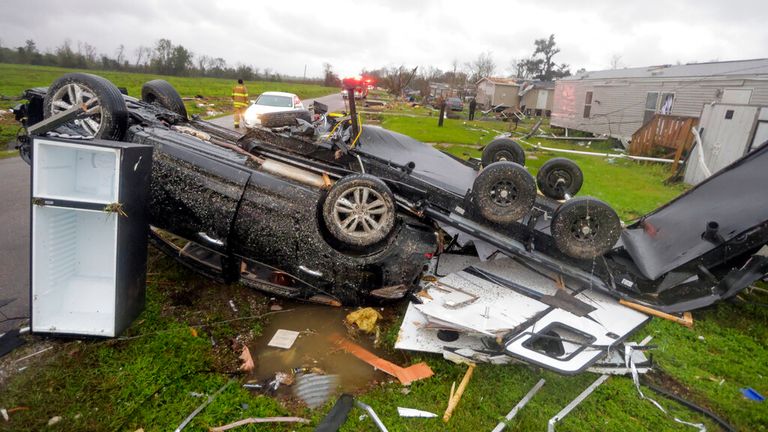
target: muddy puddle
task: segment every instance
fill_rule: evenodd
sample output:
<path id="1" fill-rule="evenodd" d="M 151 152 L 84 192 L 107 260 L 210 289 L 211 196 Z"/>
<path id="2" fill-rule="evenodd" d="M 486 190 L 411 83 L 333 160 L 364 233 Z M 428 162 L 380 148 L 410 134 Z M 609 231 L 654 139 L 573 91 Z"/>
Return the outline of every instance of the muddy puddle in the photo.
<path id="1" fill-rule="evenodd" d="M 387 375 L 379 371 L 353 356 L 337 348 L 328 338 L 332 335 L 337 334 L 348 337 L 348 330 L 344 323 L 345 316 L 354 309 L 302 304 L 283 304 L 285 311 L 270 316 L 269 321 L 263 328 L 262 334 L 249 348 L 254 359 L 255 367 L 248 380 L 261 381 L 274 378 L 277 372 L 289 373 L 295 368 L 316 368 L 326 374 L 338 375 L 340 388 L 345 392 L 351 392 L 370 386 L 373 382 L 388 379 Z M 301 333 L 290 349 L 270 347 L 268 343 L 279 329 L 292 330 Z M 382 351 L 374 347 L 373 336 L 361 333 L 355 342 L 372 352 L 386 358 Z M 282 394 L 290 393 L 290 389 L 282 385 L 277 393 Z"/>

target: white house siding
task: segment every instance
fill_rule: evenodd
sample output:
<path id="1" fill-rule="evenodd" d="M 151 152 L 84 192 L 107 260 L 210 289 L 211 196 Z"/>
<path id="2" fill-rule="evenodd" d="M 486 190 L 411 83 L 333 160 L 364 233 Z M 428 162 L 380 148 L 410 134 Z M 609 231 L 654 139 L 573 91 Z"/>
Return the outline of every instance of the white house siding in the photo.
<path id="1" fill-rule="evenodd" d="M 486 80 L 484 80 L 478 84 L 477 88 L 477 92 L 476 99 L 477 103 L 483 106 L 488 106 L 492 103 L 492 99 L 495 85 Z"/>
<path id="2" fill-rule="evenodd" d="M 768 104 L 768 81 L 737 78 L 668 78 L 641 78 L 598 80 L 594 79 L 576 80 L 560 80 L 556 82 L 551 125 L 628 139 L 643 123 L 647 92 L 674 93 L 675 97 L 671 114 L 684 116 L 699 117 L 705 104 L 719 101 L 725 88 L 748 88 L 753 89 L 749 104 Z M 587 91 L 593 91 L 593 100 L 590 118 L 583 118 L 584 106 Z"/>

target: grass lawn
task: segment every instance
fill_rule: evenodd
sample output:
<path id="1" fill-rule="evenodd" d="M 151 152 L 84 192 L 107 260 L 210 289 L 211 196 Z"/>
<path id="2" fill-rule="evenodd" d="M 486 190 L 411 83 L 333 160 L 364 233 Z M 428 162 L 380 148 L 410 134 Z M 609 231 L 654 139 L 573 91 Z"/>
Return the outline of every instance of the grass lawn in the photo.
<path id="1" fill-rule="evenodd" d="M 140 97 L 143 83 L 158 78 L 166 80 L 172 84 L 182 97 L 194 97 L 200 94 L 207 99 L 207 103 L 213 103 L 214 107 L 206 108 L 197 107 L 195 101 L 184 101 L 189 114 L 202 114 L 208 109 L 227 112 L 231 110 L 231 91 L 234 81 L 227 79 L 163 76 L 159 75 L 106 71 L 80 70 L 53 67 L 7 64 L 0 63 L 0 96 L 15 98 L 21 95 L 24 90 L 34 87 L 46 87 L 63 74 L 73 72 L 84 72 L 99 75 L 109 80 L 117 86 L 126 88 L 131 96 Z M 309 98 L 326 95 L 338 91 L 338 89 L 323 86 L 281 82 L 252 81 L 245 83 L 251 96 L 255 97 L 265 91 L 283 91 L 297 94 L 301 98 Z M 0 116 L 0 145 L 3 145 L 15 135 L 19 125 L 8 115 L 8 121 Z M 0 100 L 0 110 L 6 110 L 19 102 L 12 100 Z"/>
<path id="2" fill-rule="evenodd" d="M 189 392 L 212 393 L 230 379 L 243 380 L 237 373 L 237 346 L 258 336 L 269 317 L 223 322 L 235 318 L 257 317 L 267 312 L 267 298 L 241 286 L 221 286 L 189 273 L 151 248 L 147 308 L 124 336 L 136 338 L 125 340 L 57 342 L 54 349 L 29 363 L 29 367 L 1 384 L 0 407 L 30 407 L 12 414 L 10 422 L 0 421 L 0 430 L 121 431 L 165 431 L 174 429 L 201 401 Z M 768 302 L 764 290 L 741 294 L 742 299 L 694 312 L 695 326 L 691 329 L 655 318 L 631 340 L 653 335 L 655 372 L 644 378 L 713 411 L 743 431 L 768 431 L 768 404 L 743 399 L 738 389 L 749 386 L 768 396 Z M 479 366 L 449 424 L 437 419 L 408 419 L 397 416 L 397 406 L 422 409 L 443 415 L 452 383 L 460 381 L 466 368 L 448 362 L 441 357 L 396 351 L 392 349 L 406 303 L 394 303 L 382 324 L 384 344 L 392 361 L 404 365 L 425 360 L 435 372 L 434 377 L 412 384 L 407 392 L 398 383 L 373 383 L 356 395 L 374 408 L 390 431 L 457 431 L 490 430 L 541 377 L 548 383 L 508 427 L 510 431 L 545 430 L 547 421 L 598 377 L 589 373 L 567 378 L 526 365 Z M 583 193 L 602 198 L 617 209 L 623 219 L 632 219 L 684 191 L 682 186 L 667 187 L 661 182 L 668 174 L 663 166 L 585 156 L 573 157 L 586 173 Z M 696 430 L 675 422 L 648 402 L 640 399 L 629 377 L 612 377 L 557 426 L 558 431 L 687 431 Z M 312 411 L 287 401 L 252 395 L 241 388 L 240 381 L 230 386 L 184 430 L 197 431 L 250 416 L 301 415 L 318 422 L 331 406 Z M 478 144 L 491 140 L 457 121 L 442 131 L 434 131 L 419 119 L 387 116 L 383 123 L 400 131 L 420 131 L 422 141 L 445 143 L 444 148 L 457 155 L 479 156 Z M 644 387 L 643 391 L 684 421 L 703 422 L 710 431 L 720 430 L 712 421 Z M 377 431 L 369 418 L 360 419 L 361 410 L 353 410 L 342 431 Z M 527 151 L 528 165 L 533 172 L 555 153 L 540 151 Z M 235 430 L 312 430 L 312 426 L 251 426 Z M 575 144 L 531 139 L 545 146 L 585 149 Z M 494 122 L 476 122 L 470 127 L 489 130 L 507 125 Z M 47 420 L 56 415 L 64 417 L 56 426 L 45 427 Z M 239 311 L 235 313 L 226 302 L 236 300 Z M 9 361 L 7 356 L 0 364 L 0 372 Z M 17 359 L 25 352 L 12 353 Z"/>

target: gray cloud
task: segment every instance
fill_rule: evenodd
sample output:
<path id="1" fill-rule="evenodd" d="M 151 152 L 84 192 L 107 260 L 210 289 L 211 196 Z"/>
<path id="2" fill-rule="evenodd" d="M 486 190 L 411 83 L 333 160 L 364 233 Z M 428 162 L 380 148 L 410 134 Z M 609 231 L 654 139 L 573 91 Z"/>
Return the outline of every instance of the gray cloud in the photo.
<path id="1" fill-rule="evenodd" d="M 587 4 L 570 0 L 552 0 L 545 2 L 491 1 L 473 3 L 432 0 L 357 1 L 297 1 L 275 2 L 188 0 L 110 2 L 93 0 L 0 2 L 0 38 L 4 46 L 19 46 L 27 39 L 34 39 L 42 49 L 53 49 L 67 39 L 91 43 L 104 53 L 112 54 L 120 43 L 125 44 L 131 56 L 138 45 L 148 46 L 164 36 L 198 54 L 225 58 L 230 64 L 243 63 L 292 75 L 301 75 L 306 64 L 309 76 L 320 76 L 323 62 L 329 62 L 342 74 L 355 74 L 362 69 L 397 64 L 433 66 L 448 70 L 452 61 L 467 62 L 486 50 L 492 52 L 500 73 L 506 73 L 511 60 L 531 54 L 534 39 L 554 33 L 562 50 L 556 59 L 575 68 L 600 69 L 608 67 L 612 54 L 622 55 L 621 64 L 631 67 L 666 63 L 766 57 L 768 3 L 756 0 L 700 0 L 592 1 Z"/>

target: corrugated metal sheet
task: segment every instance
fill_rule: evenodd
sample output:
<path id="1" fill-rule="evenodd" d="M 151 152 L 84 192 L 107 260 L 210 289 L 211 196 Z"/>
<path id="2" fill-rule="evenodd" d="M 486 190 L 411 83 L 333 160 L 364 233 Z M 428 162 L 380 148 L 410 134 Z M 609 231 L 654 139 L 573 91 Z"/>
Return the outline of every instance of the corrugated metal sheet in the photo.
<path id="1" fill-rule="evenodd" d="M 338 382 L 338 376 L 334 375 L 322 375 L 312 373 L 308 374 L 301 374 L 297 376 L 293 390 L 296 397 L 305 402 L 308 407 L 313 409 L 325 404 L 336 389 Z"/>

